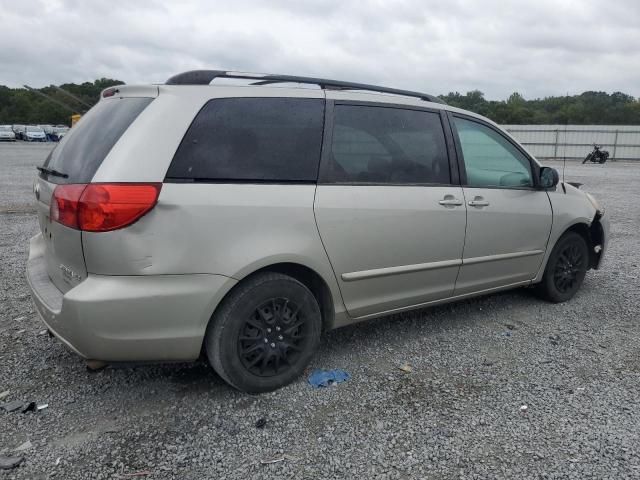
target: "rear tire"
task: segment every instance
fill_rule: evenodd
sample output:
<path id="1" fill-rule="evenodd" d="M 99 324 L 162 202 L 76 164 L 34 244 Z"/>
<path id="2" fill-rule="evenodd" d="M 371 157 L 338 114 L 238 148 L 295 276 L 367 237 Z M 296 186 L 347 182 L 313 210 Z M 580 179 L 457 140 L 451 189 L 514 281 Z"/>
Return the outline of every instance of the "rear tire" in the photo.
<path id="1" fill-rule="evenodd" d="M 288 384 L 300 376 L 318 347 L 322 323 L 320 308 L 315 298 L 308 288 L 293 278 L 279 273 L 263 272 L 248 278 L 238 285 L 223 301 L 210 321 L 205 338 L 206 353 L 212 367 L 225 381 L 238 390 L 251 393 L 257 393 L 271 391 Z"/>
<path id="2" fill-rule="evenodd" d="M 589 261 L 589 253 L 586 241 L 582 236 L 574 232 L 567 232 L 556 243 L 548 260 L 542 280 L 537 286 L 537 293 L 544 299 L 554 303 L 569 301 L 579 289 L 585 277 Z"/>

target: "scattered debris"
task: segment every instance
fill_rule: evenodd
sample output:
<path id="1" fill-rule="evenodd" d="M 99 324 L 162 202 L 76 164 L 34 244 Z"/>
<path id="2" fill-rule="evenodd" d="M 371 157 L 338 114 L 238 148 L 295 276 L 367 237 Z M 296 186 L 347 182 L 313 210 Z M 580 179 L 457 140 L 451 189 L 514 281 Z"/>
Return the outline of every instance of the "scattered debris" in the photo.
<path id="1" fill-rule="evenodd" d="M 517 329 L 515 325 L 511 324 L 504 324 L 505 327 L 509 330 L 515 330 Z"/>
<path id="2" fill-rule="evenodd" d="M 482 363 L 483 366 L 493 366 L 496 362 L 492 360 L 485 359 Z"/>
<path id="3" fill-rule="evenodd" d="M 256 428 L 261 429 L 265 427 L 267 422 L 266 418 L 262 417 L 263 418 L 260 418 L 256 421 L 255 426 Z"/>
<path id="4" fill-rule="evenodd" d="M 7 397 L 10 393 L 10 391 L 8 390 L 5 391 L 0 393 L 0 400 L 2 400 Z"/>
<path id="5" fill-rule="evenodd" d="M 528 411 L 528 407 L 527 405 L 523 405 L 520 407 L 520 411 L 522 412 L 526 412 Z"/>
<path id="6" fill-rule="evenodd" d="M 511 331 L 505 331 L 504 333 L 503 331 L 501 335 L 503 336 L 510 337 L 511 335 Z"/>
<path id="7" fill-rule="evenodd" d="M 560 340 L 560 336 L 556 334 L 555 335 L 551 335 L 548 337 L 551 341 L 551 344 L 555 346 L 557 346 Z"/>
<path id="8" fill-rule="evenodd" d="M 19 452 L 25 451 L 30 449 L 33 447 L 32 443 L 28 440 L 22 444 L 14 449 L 14 451 Z"/>
<path id="9" fill-rule="evenodd" d="M 32 402 L 34 401 L 27 403 L 22 410 L 22 413 L 26 413 L 32 411 L 37 411 L 37 406 L 36 402 Z"/>
<path id="10" fill-rule="evenodd" d="M 55 462 L 55 464 L 56 466 L 60 464 L 62 457 L 58 457 Z"/>
<path id="11" fill-rule="evenodd" d="M 45 403 L 46 404 L 38 404 L 36 408 L 38 412 L 39 411 L 48 408 L 49 405 Z"/>
<path id="12" fill-rule="evenodd" d="M 411 373 L 413 370 L 412 366 L 407 363 L 404 363 L 398 367 L 400 370 L 406 373 Z"/>
<path id="13" fill-rule="evenodd" d="M 350 379 L 350 375 L 345 371 L 341 369 L 326 370 L 316 369 L 311 374 L 308 379 L 308 383 L 315 388 L 325 387 L 334 385 Z"/>
<path id="14" fill-rule="evenodd" d="M 23 407 L 24 406 L 24 402 L 19 400 L 15 400 L 15 401 L 4 403 L 4 404 L 0 406 L 0 408 L 4 409 L 7 412 L 12 412 L 17 410 Z"/>
<path id="15" fill-rule="evenodd" d="M 125 473 L 121 474 L 122 476 L 127 477 L 135 477 L 152 475 L 152 472 L 148 470 L 143 470 L 145 471 L 141 471 L 130 473 Z"/>
<path id="16" fill-rule="evenodd" d="M 260 460 L 260 463 L 264 465 L 270 464 L 277 463 L 287 460 L 292 461 L 298 461 L 299 459 L 293 456 L 286 454 L 279 457 L 275 457 L 270 459 L 264 459 Z"/>
<path id="17" fill-rule="evenodd" d="M 42 330 L 39 332 L 38 331 L 38 335 L 45 335 L 48 331 L 49 330 L 46 329 Z"/>
<path id="18" fill-rule="evenodd" d="M 21 456 L 17 457 L 8 457 L 0 455 L 0 469 L 5 470 L 13 469 L 22 463 L 25 458 Z"/>

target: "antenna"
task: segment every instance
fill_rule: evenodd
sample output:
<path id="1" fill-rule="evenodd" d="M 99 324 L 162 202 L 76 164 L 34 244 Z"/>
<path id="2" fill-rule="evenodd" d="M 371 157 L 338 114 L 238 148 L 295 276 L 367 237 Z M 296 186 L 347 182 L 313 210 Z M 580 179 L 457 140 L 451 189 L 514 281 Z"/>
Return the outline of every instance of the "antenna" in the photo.
<path id="1" fill-rule="evenodd" d="M 566 194 L 566 190 L 564 186 L 565 181 L 566 159 L 567 138 L 568 120 L 568 99 L 569 95 L 567 91 L 565 101 L 566 114 L 565 121 L 564 137 L 563 152 L 563 167 L 562 178 L 563 188 Z"/>

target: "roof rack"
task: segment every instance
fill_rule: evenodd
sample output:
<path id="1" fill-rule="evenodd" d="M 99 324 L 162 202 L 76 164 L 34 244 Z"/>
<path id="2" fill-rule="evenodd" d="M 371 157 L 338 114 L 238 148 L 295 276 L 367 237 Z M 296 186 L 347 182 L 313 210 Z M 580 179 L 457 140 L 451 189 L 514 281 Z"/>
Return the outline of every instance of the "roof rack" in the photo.
<path id="1" fill-rule="evenodd" d="M 318 78 L 297 76 L 268 74 L 239 72 L 215 70 L 194 70 L 175 75 L 168 79 L 166 85 L 207 85 L 212 81 L 217 78 L 252 79 L 257 81 L 251 85 L 263 85 L 275 83 L 290 83 L 315 84 L 324 89 L 347 90 L 361 90 L 399 95 L 413 97 L 421 99 L 425 101 L 444 104 L 445 102 L 438 97 L 425 93 L 365 84 Z"/>

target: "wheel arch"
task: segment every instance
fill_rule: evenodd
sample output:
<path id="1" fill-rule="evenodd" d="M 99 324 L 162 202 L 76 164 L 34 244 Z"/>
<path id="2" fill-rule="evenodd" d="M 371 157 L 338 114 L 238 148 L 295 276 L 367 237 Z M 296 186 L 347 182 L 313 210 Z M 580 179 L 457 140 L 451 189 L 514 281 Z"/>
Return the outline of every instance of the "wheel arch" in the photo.
<path id="1" fill-rule="evenodd" d="M 569 232 L 574 232 L 578 234 L 585 240 L 589 254 L 589 269 L 597 268 L 601 254 L 594 251 L 594 246 L 599 244 L 602 240 L 603 235 L 601 226 L 597 217 L 590 224 L 583 220 L 578 219 L 573 223 L 569 225 L 554 239 L 553 244 L 549 243 L 545 256 L 544 261 L 533 283 L 539 282 L 544 274 L 551 252 L 560 239 Z"/>
<path id="2" fill-rule="evenodd" d="M 281 262 L 265 266 L 251 273 L 247 277 L 266 271 L 280 273 L 292 277 L 307 287 L 317 300 L 322 316 L 322 331 L 326 331 L 332 329 L 335 322 L 335 309 L 333 296 L 328 284 L 320 274 L 313 269 L 303 264 L 292 262 Z"/>
<path id="3" fill-rule="evenodd" d="M 290 276 L 306 286 L 314 296 L 318 302 L 322 316 L 322 330 L 325 331 L 333 329 L 336 322 L 336 316 L 345 312 L 340 309 L 341 296 L 334 291 L 324 277 L 315 269 L 300 261 L 282 260 L 270 262 L 264 261 L 256 264 L 237 273 L 232 278 L 238 282 L 224 294 L 211 313 L 209 323 L 229 295 L 249 278 L 263 272 L 275 272 Z"/>

